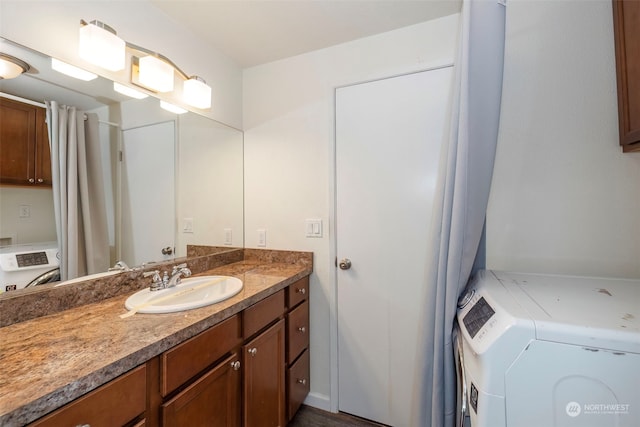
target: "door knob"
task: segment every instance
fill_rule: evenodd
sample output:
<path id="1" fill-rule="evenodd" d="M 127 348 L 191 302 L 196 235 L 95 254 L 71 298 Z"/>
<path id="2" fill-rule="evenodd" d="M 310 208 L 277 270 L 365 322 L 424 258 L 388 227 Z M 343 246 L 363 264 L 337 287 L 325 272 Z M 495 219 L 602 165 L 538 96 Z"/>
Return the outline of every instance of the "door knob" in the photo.
<path id="1" fill-rule="evenodd" d="M 163 255 L 170 255 L 174 252 L 173 251 L 172 247 L 166 247 L 161 250 L 161 251 Z"/>
<path id="2" fill-rule="evenodd" d="M 346 258 L 343 259 L 339 261 L 339 268 L 343 270 L 347 270 L 350 269 L 352 264 L 350 260 Z"/>

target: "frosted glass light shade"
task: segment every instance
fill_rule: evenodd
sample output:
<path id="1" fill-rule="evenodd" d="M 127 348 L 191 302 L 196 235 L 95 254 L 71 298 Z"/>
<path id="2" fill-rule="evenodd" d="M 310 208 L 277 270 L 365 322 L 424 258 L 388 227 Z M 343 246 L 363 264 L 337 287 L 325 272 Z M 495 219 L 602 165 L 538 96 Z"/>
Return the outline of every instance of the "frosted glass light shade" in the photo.
<path id="1" fill-rule="evenodd" d="M 125 41 L 121 39 L 115 34 L 92 23 L 80 27 L 79 48 L 79 53 L 80 57 L 93 64 L 111 71 L 118 71 L 125 68 Z"/>
<path id="2" fill-rule="evenodd" d="M 143 86 L 158 92 L 168 92 L 173 90 L 174 78 L 174 68 L 169 64 L 153 56 L 146 56 L 139 59 L 139 83 Z"/>
<path id="3" fill-rule="evenodd" d="M 0 54 L 0 79 L 9 79 L 14 78 L 25 72 L 30 68 L 27 64 L 20 60 L 16 58 L 12 57 L 8 55 Z"/>
<path id="4" fill-rule="evenodd" d="M 148 97 L 148 95 L 132 88 L 123 85 L 116 82 L 113 82 L 113 87 L 115 91 L 124 95 L 127 96 L 137 99 L 143 99 L 147 97 Z"/>
<path id="5" fill-rule="evenodd" d="M 194 107 L 202 109 L 206 109 L 211 107 L 211 88 L 202 80 L 196 77 L 192 77 L 184 82 L 183 89 L 183 96 L 186 103 Z"/>
<path id="6" fill-rule="evenodd" d="M 51 62 L 52 69 L 59 72 L 74 78 L 86 81 L 94 80 L 98 77 L 97 75 L 87 71 L 66 63 L 58 60 L 52 57 Z"/>
<path id="7" fill-rule="evenodd" d="M 187 112 L 187 110 L 181 108 L 175 105 L 162 100 L 161 99 L 160 104 L 161 108 L 176 114 L 183 114 Z"/>

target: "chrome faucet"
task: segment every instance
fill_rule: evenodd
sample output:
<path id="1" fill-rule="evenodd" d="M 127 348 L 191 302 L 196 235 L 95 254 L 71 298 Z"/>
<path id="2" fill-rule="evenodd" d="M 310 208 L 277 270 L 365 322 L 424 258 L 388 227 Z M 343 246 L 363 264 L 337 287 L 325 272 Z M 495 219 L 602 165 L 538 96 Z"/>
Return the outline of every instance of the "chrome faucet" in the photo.
<path id="1" fill-rule="evenodd" d="M 173 267 L 171 276 L 166 283 L 167 288 L 173 287 L 181 283 L 181 277 L 189 277 L 192 273 L 190 269 L 188 268 L 186 262 Z"/>

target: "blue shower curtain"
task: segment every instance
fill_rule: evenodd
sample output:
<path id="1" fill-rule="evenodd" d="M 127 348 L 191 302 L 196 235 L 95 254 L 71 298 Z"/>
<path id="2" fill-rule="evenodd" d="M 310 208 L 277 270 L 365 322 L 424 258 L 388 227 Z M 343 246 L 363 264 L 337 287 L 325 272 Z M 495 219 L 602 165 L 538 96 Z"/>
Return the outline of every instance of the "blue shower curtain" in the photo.
<path id="1" fill-rule="evenodd" d="M 465 0 L 462 7 L 460 36 L 456 68 L 450 138 L 443 152 L 432 229 L 434 238 L 434 256 L 427 261 L 429 282 L 422 297 L 425 309 L 419 338 L 417 371 L 419 375 L 412 404 L 412 426 L 451 427 L 455 424 L 456 390 L 455 370 L 451 335 L 455 317 L 457 300 L 474 269 L 484 267 L 484 246 L 483 233 L 499 125 L 504 48 L 505 7 L 503 2 L 495 0 Z"/>

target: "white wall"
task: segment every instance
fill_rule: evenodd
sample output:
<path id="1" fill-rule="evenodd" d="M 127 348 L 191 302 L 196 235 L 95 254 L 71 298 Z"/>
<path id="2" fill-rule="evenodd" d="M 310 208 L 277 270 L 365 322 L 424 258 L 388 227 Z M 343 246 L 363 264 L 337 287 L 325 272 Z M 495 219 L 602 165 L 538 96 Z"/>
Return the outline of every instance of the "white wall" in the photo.
<path id="1" fill-rule="evenodd" d="M 82 60 L 78 54 L 78 33 L 81 19 L 88 21 L 97 19 L 113 27 L 124 40 L 160 53 L 168 57 L 188 74 L 196 74 L 204 78 L 212 88 L 213 104 L 211 110 L 204 113 L 209 117 L 238 128 L 242 128 L 242 81 L 241 70 L 234 62 L 205 43 L 187 28 L 175 22 L 147 0 L 125 1 L 90 0 L 68 1 L 47 0 L 36 1 L 14 0 L 1 0 L 0 5 L 0 36 L 21 44 L 48 55 L 79 66 L 116 81 L 127 82 L 131 79 L 128 70 L 116 73 L 98 68 Z"/>
<path id="2" fill-rule="evenodd" d="M 54 217 L 53 198 L 51 188 L 33 188 L 6 186 L 0 188 L 0 238 L 11 238 L 11 244 L 18 244 L 56 241 L 56 233 Z M 23 205 L 29 206 L 30 217 L 20 218 L 20 208 Z"/>
<path id="3" fill-rule="evenodd" d="M 446 63 L 452 63 L 457 32 L 458 14 L 440 19 L 245 70 L 244 75 L 245 170 L 245 243 L 247 247 L 257 247 L 257 229 L 267 229 L 267 248 L 314 251 L 314 272 L 311 278 L 311 388 L 310 403 L 328 409 L 331 388 L 330 309 L 335 300 L 334 251 L 329 237 L 332 232 L 332 197 L 334 129 L 334 89 L 339 86 L 411 72 Z M 304 238 L 304 222 L 306 218 L 322 218 L 324 227 L 322 238 Z"/>
<path id="4" fill-rule="evenodd" d="M 243 136 L 239 131 L 195 114 L 178 115 L 178 178 L 177 205 L 178 225 L 176 247 L 176 256 L 186 256 L 186 245 L 193 244 L 242 247 L 244 243 L 243 236 Z M 184 233 L 183 227 L 184 218 L 193 218 L 193 233 Z M 231 242 L 226 244 L 224 229 L 231 229 Z"/>
<path id="5" fill-rule="evenodd" d="M 501 126 L 487 221 L 488 267 L 495 269 L 640 278 L 640 153 L 623 154 L 618 144 L 617 106 L 611 1 L 544 1 L 508 0 L 504 83 Z"/>

